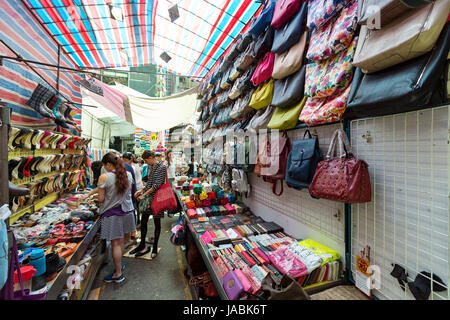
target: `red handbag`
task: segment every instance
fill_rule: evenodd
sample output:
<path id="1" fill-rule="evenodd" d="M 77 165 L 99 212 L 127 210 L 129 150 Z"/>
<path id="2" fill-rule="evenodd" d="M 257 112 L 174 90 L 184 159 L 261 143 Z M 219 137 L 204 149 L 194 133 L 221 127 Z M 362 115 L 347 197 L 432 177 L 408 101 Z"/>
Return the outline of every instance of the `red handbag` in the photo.
<path id="1" fill-rule="evenodd" d="M 208 198 L 211 200 L 216 199 L 216 192 L 209 192 L 208 194 Z"/>
<path id="2" fill-rule="evenodd" d="M 256 68 L 254 73 L 251 79 L 251 81 L 256 88 L 258 86 L 265 81 L 270 79 L 272 75 L 273 71 L 275 57 L 275 53 L 269 52 L 268 52 L 263 59 L 258 65 Z"/>
<path id="3" fill-rule="evenodd" d="M 157 215 L 165 211 L 170 210 L 175 210 L 177 207 L 177 201 L 167 177 L 167 172 L 166 174 L 166 180 L 164 184 L 156 191 L 151 207 L 154 215 Z"/>
<path id="4" fill-rule="evenodd" d="M 279 29 L 284 26 L 287 22 L 294 14 L 298 12 L 300 8 L 303 1 L 301 0 L 278 0 L 275 6 L 274 12 L 271 24 L 275 29 Z"/>
<path id="5" fill-rule="evenodd" d="M 326 158 L 327 159 L 318 163 L 309 191 L 312 197 L 325 199 L 348 203 L 361 203 L 370 202 L 372 193 L 368 165 L 365 161 L 354 159 L 348 139 L 345 133 L 342 129 L 337 129 L 333 135 Z M 333 158 L 336 151 L 337 143 L 339 147 L 339 158 Z"/>
<path id="6" fill-rule="evenodd" d="M 283 192 L 283 181 L 285 178 L 288 155 L 291 151 L 291 142 L 286 132 L 284 132 L 278 139 L 277 143 L 272 146 L 271 143 L 271 138 L 267 137 L 267 139 L 260 144 L 257 160 L 254 171 L 255 174 L 262 177 L 265 182 L 269 182 L 273 184 L 272 192 L 276 195 L 281 196 Z M 280 193 L 276 193 L 276 189 L 278 181 L 281 181 L 281 189 Z"/>

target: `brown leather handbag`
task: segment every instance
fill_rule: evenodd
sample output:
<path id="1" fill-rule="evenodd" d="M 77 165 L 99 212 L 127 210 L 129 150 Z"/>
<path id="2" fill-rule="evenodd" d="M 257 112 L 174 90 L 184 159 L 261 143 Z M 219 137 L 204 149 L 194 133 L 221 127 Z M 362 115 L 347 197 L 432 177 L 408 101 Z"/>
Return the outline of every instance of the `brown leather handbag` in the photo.
<path id="1" fill-rule="evenodd" d="M 262 177 L 265 182 L 273 183 L 272 191 L 276 196 L 281 196 L 283 192 L 283 181 L 285 177 L 288 156 L 291 151 L 291 142 L 285 131 L 279 137 L 275 144 L 272 145 L 271 141 L 272 139 L 268 136 L 260 145 L 254 172 L 257 175 Z M 281 190 L 278 194 L 276 190 L 278 181 L 281 181 Z"/>
<path id="2" fill-rule="evenodd" d="M 363 203 L 371 201 L 371 186 L 368 165 L 365 161 L 354 158 L 346 134 L 342 129 L 337 129 L 333 135 L 325 161 L 319 162 L 312 182 L 309 188 L 311 196 L 315 198 L 320 198 L 347 203 Z M 337 147 L 339 147 L 339 158 L 333 158 Z"/>

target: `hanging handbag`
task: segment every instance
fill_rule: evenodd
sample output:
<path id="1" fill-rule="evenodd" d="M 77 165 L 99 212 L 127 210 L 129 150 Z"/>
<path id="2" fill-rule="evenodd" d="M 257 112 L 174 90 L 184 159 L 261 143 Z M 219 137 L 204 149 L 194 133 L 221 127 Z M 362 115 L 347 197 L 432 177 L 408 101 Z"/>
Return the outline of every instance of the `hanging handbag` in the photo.
<path id="1" fill-rule="evenodd" d="M 243 52 L 241 54 L 236 61 L 234 65 L 235 69 L 244 72 L 252 65 L 255 60 L 252 56 L 252 53 L 254 49 L 256 42 L 252 41 L 248 46 L 246 50 Z"/>
<path id="2" fill-rule="evenodd" d="M 166 181 L 155 193 L 153 201 L 151 204 L 151 207 L 154 215 L 156 216 L 169 210 L 175 210 L 177 207 L 177 201 L 169 181 L 166 172 Z"/>
<path id="3" fill-rule="evenodd" d="M 301 102 L 294 104 L 290 107 L 282 108 L 275 108 L 275 110 L 270 121 L 267 126 L 268 129 L 287 130 L 295 128 L 298 122 L 299 116 L 306 101 L 308 97 L 303 97 L 303 100 Z"/>
<path id="4" fill-rule="evenodd" d="M 193 276 L 189 281 L 189 285 L 192 286 L 198 287 L 203 289 L 203 293 L 199 294 L 208 297 L 218 297 L 219 295 L 217 290 L 214 284 L 208 271 L 206 271 L 206 272 L 199 276 Z"/>
<path id="5" fill-rule="evenodd" d="M 339 94 L 347 89 L 352 82 L 354 69 L 352 65 L 352 62 L 358 39 L 356 36 L 350 47 L 332 58 L 328 60 L 317 62 L 312 62 L 306 66 L 305 87 L 305 95 L 309 97 L 318 98 L 325 98 Z"/>
<path id="6" fill-rule="evenodd" d="M 281 54 L 277 54 L 275 55 L 273 71 L 272 77 L 275 79 L 282 79 L 296 72 L 301 68 L 303 61 L 304 52 L 308 35 L 306 30 L 301 37 L 298 43 L 293 46 L 287 51 Z"/>
<path id="7" fill-rule="evenodd" d="M 273 44 L 274 36 L 274 29 L 270 26 L 265 32 L 261 34 L 255 44 L 251 53 L 251 57 L 255 60 L 259 60 L 265 56 L 271 49 Z"/>
<path id="8" fill-rule="evenodd" d="M 232 119 L 236 119 L 239 117 L 244 116 L 251 112 L 253 110 L 255 110 L 248 106 L 250 105 L 249 104 L 252 96 L 254 92 L 254 90 L 252 90 L 248 92 L 246 96 L 239 98 L 234 105 L 232 110 L 230 113 L 230 117 L 234 118 Z"/>
<path id="9" fill-rule="evenodd" d="M 241 52 L 243 52 L 247 50 L 249 45 L 253 42 L 253 37 L 250 33 L 246 32 L 242 37 L 242 39 L 240 43 L 238 45 L 238 50 Z"/>
<path id="10" fill-rule="evenodd" d="M 413 8 L 418 8 L 431 3 L 436 0 L 414 0 L 410 1 L 388 0 L 359 0 L 358 19 L 358 23 L 365 26 L 368 22 L 376 27 L 375 23 L 376 23 L 379 16 L 380 22 L 379 28 L 382 28 L 396 18 L 401 15 L 407 12 L 410 13 Z"/>
<path id="11" fill-rule="evenodd" d="M 268 273 L 261 283 L 262 292 L 264 297 L 268 300 L 311 300 L 311 299 L 307 292 L 303 290 L 299 283 L 291 277 L 285 274 L 281 279 L 277 278 L 272 273 Z"/>
<path id="12" fill-rule="evenodd" d="M 267 0 L 269 1 L 265 1 L 264 7 L 260 14 L 257 18 L 253 18 L 250 26 L 248 30 L 248 33 L 253 35 L 254 39 L 258 38 L 261 33 L 269 26 L 272 20 L 275 7 L 276 3 L 276 0 Z"/>
<path id="13" fill-rule="evenodd" d="M 351 0 L 347 6 L 342 9 L 341 13 L 332 19 L 319 29 L 315 29 L 312 33 L 309 44 L 306 57 L 309 60 L 317 61 L 329 59 L 348 48 L 352 43 L 357 26 L 357 16 L 358 4 L 357 0 Z"/>
<path id="14" fill-rule="evenodd" d="M 444 72 L 450 48 L 450 25 L 447 23 L 433 50 L 429 53 L 387 69 L 370 74 L 364 74 L 358 67 L 355 73 L 353 83 L 348 102 L 348 111 L 358 117 L 377 116 L 413 111 L 427 106 L 445 102 L 445 85 Z"/>
<path id="15" fill-rule="evenodd" d="M 270 79 L 272 75 L 273 70 L 274 60 L 275 54 L 271 52 L 268 52 L 265 56 L 263 60 L 261 61 L 260 62 L 256 68 L 251 80 L 253 84 L 255 87 L 259 85 L 265 81 Z"/>
<path id="16" fill-rule="evenodd" d="M 294 15 L 298 12 L 302 4 L 303 0 L 280 0 L 276 3 L 271 24 L 275 29 L 279 29 L 283 27 L 291 18 Z"/>
<path id="17" fill-rule="evenodd" d="M 316 137 L 312 138 L 310 131 L 306 130 L 302 140 L 293 141 L 292 150 L 288 157 L 285 181 L 288 186 L 298 189 L 309 188 L 311 182 L 313 178 L 318 163 L 323 160 L 323 156 L 319 146 L 318 140 Z M 304 139 L 308 133 L 309 139 Z"/>
<path id="18" fill-rule="evenodd" d="M 358 44 L 353 63 L 357 67 L 361 68 L 364 73 L 373 73 L 412 59 L 431 51 L 443 29 L 450 11 L 450 1 L 444 0 L 439 0 L 420 9 L 416 9 L 411 13 L 406 13 L 382 28 L 378 30 L 369 30 L 366 25 L 361 27 L 360 37 L 361 41 Z"/>
<path id="19" fill-rule="evenodd" d="M 304 2 L 302 5 L 300 10 L 293 16 L 291 20 L 286 23 L 283 27 L 276 30 L 275 29 L 274 38 L 271 50 L 272 52 L 280 54 L 290 49 L 291 47 L 299 42 L 301 37 L 305 30 L 305 20 L 307 12 L 307 2 Z"/>
<path id="20" fill-rule="evenodd" d="M 307 24 L 310 29 L 316 29 L 321 28 L 325 24 L 332 18 L 341 11 L 344 6 L 347 5 L 350 0 L 310 0 L 308 5 L 308 9 Z"/>
<path id="21" fill-rule="evenodd" d="M 344 113 L 346 111 L 347 103 L 350 92 L 352 86 L 350 85 L 347 90 L 336 96 L 331 96 L 327 98 L 308 98 L 303 108 L 299 118 L 300 121 L 310 126 L 322 124 L 335 122 L 341 120 Z"/>
<path id="22" fill-rule="evenodd" d="M 271 104 L 277 108 L 282 108 L 289 107 L 297 103 L 302 100 L 304 91 L 306 66 L 303 66 L 300 71 L 297 72 L 286 78 L 274 81 L 274 92 Z"/>
<path id="23" fill-rule="evenodd" d="M 251 120 L 250 121 L 248 125 L 247 130 L 252 130 L 257 131 L 261 129 L 266 129 L 268 124 L 270 121 L 275 110 L 275 107 L 274 107 L 270 105 L 269 106 L 263 109 L 258 110 Z"/>
<path id="24" fill-rule="evenodd" d="M 287 159 L 289 154 L 291 151 L 291 144 L 286 132 L 283 132 L 283 134 L 279 136 L 277 141 L 273 145 L 268 135 L 265 140 L 261 142 L 260 146 L 254 171 L 255 174 L 262 177 L 265 182 L 273 183 L 272 190 L 275 195 L 281 196 L 283 192 L 283 182 L 286 172 Z M 281 191 L 278 193 L 276 192 L 277 182 L 281 180 Z"/>
<path id="25" fill-rule="evenodd" d="M 362 160 L 358 160 L 354 158 L 348 139 L 345 133 L 342 129 L 337 129 L 333 135 L 331 141 L 325 160 L 320 162 L 317 166 L 314 177 L 309 188 L 310 193 L 313 197 L 348 203 L 363 203 L 371 201 L 371 188 L 369 172 L 367 163 Z M 335 151 L 339 151 L 338 158 L 334 158 Z"/>
<path id="26" fill-rule="evenodd" d="M 251 89 L 254 88 L 253 84 L 251 80 L 251 79 L 256 68 L 256 67 L 257 66 L 253 65 L 236 81 L 238 82 L 237 89 L 242 92 L 246 92 L 246 91 Z"/>
<path id="27" fill-rule="evenodd" d="M 275 80 L 271 79 L 267 82 L 259 85 L 257 89 L 254 92 L 251 98 L 249 105 L 252 108 L 258 110 L 264 108 L 270 104 L 272 100 L 273 94 L 274 85 L 274 81 Z"/>
<path id="28" fill-rule="evenodd" d="M 236 100 L 241 94 L 241 91 L 238 89 L 239 81 L 236 81 L 233 85 L 233 86 L 229 92 L 228 98 L 232 100 Z"/>

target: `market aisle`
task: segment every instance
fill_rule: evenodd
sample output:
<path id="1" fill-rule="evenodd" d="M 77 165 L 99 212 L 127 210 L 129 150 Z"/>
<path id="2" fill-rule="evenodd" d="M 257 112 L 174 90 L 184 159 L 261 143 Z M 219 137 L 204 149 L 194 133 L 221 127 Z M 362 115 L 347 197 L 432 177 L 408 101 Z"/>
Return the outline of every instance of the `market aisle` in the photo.
<path id="1" fill-rule="evenodd" d="M 154 260 L 150 260 L 127 258 L 123 260 L 126 265 L 125 276 L 125 281 L 119 284 L 107 283 L 103 283 L 103 277 L 113 270 L 112 260 L 100 270 L 94 282 L 91 292 L 91 299 L 108 300 L 186 300 L 192 299 L 187 282 L 184 278 L 183 273 L 183 269 L 186 265 L 184 255 L 180 247 L 174 246 L 169 240 L 172 226 L 176 223 L 177 217 L 170 218 L 166 217 L 160 221 L 162 229 L 159 243 L 160 251 L 158 255 Z M 149 222 L 148 236 L 153 236 L 154 225 L 152 219 Z"/>

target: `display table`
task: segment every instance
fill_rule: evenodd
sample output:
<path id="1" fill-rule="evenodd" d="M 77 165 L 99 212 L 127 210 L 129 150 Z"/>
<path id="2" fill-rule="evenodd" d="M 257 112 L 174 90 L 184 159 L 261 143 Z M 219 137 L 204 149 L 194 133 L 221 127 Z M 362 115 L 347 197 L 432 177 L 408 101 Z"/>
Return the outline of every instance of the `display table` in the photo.
<path id="1" fill-rule="evenodd" d="M 203 243 L 200 238 L 201 235 L 196 232 L 190 220 L 185 211 L 184 210 L 182 214 L 185 221 L 187 227 L 187 231 L 191 234 L 195 244 L 197 248 L 200 253 L 209 273 L 214 284 L 218 292 L 219 296 L 222 300 L 229 300 L 229 299 L 224 289 L 222 283 L 220 275 L 219 277 L 220 272 L 216 269 L 215 264 L 213 260 L 208 251 L 208 249 Z M 311 295 L 336 286 L 344 284 L 344 279 L 340 279 L 335 281 L 326 281 L 319 283 L 317 283 L 303 287 L 306 292 Z"/>

